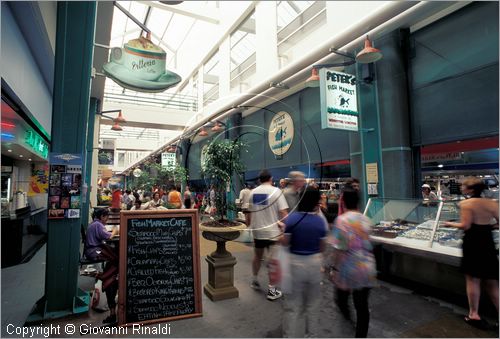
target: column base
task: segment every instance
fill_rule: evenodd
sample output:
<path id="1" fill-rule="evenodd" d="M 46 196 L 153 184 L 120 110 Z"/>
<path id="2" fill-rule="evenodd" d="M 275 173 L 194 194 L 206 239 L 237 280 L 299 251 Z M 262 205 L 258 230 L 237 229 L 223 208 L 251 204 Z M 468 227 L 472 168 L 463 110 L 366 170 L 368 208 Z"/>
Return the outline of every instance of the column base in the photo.
<path id="1" fill-rule="evenodd" d="M 204 292 L 207 297 L 211 300 L 213 301 L 217 301 L 239 297 L 239 291 L 233 286 L 228 287 L 224 288 L 217 288 L 219 289 L 214 288 L 209 284 L 207 283 L 204 287 Z"/>
<path id="2" fill-rule="evenodd" d="M 208 264 L 208 271 L 209 277 L 208 282 L 204 287 L 204 292 L 212 301 L 216 301 L 233 298 L 237 298 L 239 295 L 239 291 L 234 286 L 234 266 L 237 261 L 229 252 L 226 252 L 224 256 L 219 256 L 217 252 L 213 252 L 214 255 L 209 255 L 205 258 Z"/>

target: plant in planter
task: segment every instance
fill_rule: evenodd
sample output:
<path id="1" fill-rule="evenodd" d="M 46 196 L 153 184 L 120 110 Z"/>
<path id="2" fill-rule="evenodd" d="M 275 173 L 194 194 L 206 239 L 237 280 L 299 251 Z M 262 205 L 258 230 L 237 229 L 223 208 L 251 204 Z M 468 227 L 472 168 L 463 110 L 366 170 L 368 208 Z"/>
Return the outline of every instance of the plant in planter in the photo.
<path id="1" fill-rule="evenodd" d="M 231 183 L 231 177 L 235 174 L 241 175 L 244 170 L 244 165 L 240 158 L 240 152 L 244 150 L 245 144 L 240 141 L 222 140 L 214 140 L 203 149 L 202 175 L 213 185 L 215 192 L 215 212 L 214 214 L 215 220 L 207 224 L 220 227 L 225 225 L 232 226 L 238 224 L 226 219 L 226 213 L 229 208 L 234 208 L 234 204 L 227 201 L 226 193 Z"/>
<path id="2" fill-rule="evenodd" d="M 245 145 L 241 141 L 221 140 L 212 141 L 202 152 L 204 160 L 202 164 L 202 172 L 204 177 L 209 180 L 215 191 L 215 197 L 214 201 L 215 207 L 214 220 L 200 224 L 200 228 L 203 232 L 203 237 L 217 243 L 217 250 L 206 257 L 209 268 L 209 281 L 204 287 L 204 293 L 213 301 L 238 297 L 239 293 L 234 286 L 234 267 L 236 260 L 225 248 L 226 241 L 235 240 L 239 235 L 241 230 L 247 227 L 246 225 L 226 219 L 226 212 L 231 203 L 227 201 L 226 193 L 231 183 L 231 177 L 235 174 L 241 174 L 244 169 L 244 165 L 240 158 L 240 152 L 244 150 Z"/>

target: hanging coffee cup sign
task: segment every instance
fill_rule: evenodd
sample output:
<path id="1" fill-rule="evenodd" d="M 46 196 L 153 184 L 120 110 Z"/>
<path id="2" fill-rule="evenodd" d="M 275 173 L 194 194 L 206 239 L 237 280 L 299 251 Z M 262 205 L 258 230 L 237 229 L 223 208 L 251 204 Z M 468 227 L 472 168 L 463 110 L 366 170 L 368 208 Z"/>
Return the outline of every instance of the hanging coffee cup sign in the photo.
<path id="1" fill-rule="evenodd" d="M 116 47 L 111 49 L 110 58 L 110 62 L 103 65 L 104 73 L 112 79 L 122 87 L 141 92 L 161 92 L 177 84 L 181 81 L 181 77 L 175 73 L 166 69 L 166 61 L 167 53 L 160 47 L 151 41 L 150 33 L 145 37 L 141 35 L 139 38 L 130 40 L 121 47 Z"/>
<path id="2" fill-rule="evenodd" d="M 140 79 L 153 81 L 158 79 L 165 71 L 166 61 L 166 52 L 160 47 L 154 44 L 149 38 L 149 33 L 147 37 L 142 37 L 128 41 L 123 48 L 114 47 L 111 51 L 111 61 L 124 66 L 130 73 L 133 77 Z"/>

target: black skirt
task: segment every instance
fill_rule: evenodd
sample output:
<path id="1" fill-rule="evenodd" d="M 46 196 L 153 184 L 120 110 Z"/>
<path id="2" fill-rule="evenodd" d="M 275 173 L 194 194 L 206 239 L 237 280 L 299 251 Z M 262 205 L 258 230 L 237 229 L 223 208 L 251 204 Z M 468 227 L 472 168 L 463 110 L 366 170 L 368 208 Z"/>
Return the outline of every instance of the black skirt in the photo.
<path id="1" fill-rule="evenodd" d="M 482 225 L 472 224 L 470 228 L 464 232 L 462 250 L 463 248 L 463 254 L 461 266 L 461 271 L 465 274 L 478 278 L 485 279 L 490 279 L 499 280 L 499 271 L 498 250 L 496 250 L 492 235 L 492 227 L 489 225 Z"/>

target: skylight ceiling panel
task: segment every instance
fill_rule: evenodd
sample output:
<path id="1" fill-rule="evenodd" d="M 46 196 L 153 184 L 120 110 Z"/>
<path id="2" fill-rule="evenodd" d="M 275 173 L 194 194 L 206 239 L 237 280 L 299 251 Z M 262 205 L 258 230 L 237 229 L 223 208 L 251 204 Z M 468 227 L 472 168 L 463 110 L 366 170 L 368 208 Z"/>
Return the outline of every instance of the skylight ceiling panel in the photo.
<path id="1" fill-rule="evenodd" d="M 144 23 L 145 17 L 147 12 L 148 6 L 142 3 L 140 3 L 136 1 L 130 1 L 130 7 L 129 12 L 137 19 L 141 22 Z M 135 25 L 137 24 L 133 23 L 130 19 L 131 23 L 131 24 Z"/>
<path id="2" fill-rule="evenodd" d="M 123 35 L 126 30 L 126 25 L 128 18 L 124 13 L 116 8 L 115 8 L 113 16 L 112 28 L 111 33 L 111 39 L 112 41 L 118 39 L 120 39 L 118 43 L 118 45 L 121 41 Z"/>
<path id="3" fill-rule="evenodd" d="M 182 42 L 186 36 L 189 30 L 195 19 L 176 14 L 175 13 L 163 39 L 171 46 L 177 50 Z"/>
<path id="4" fill-rule="evenodd" d="M 171 17 L 173 14 L 169 12 L 155 8 L 152 8 L 149 18 L 147 26 L 157 36 L 164 39 L 164 34 Z M 157 38 L 152 38 L 154 43 L 158 44 Z"/>

